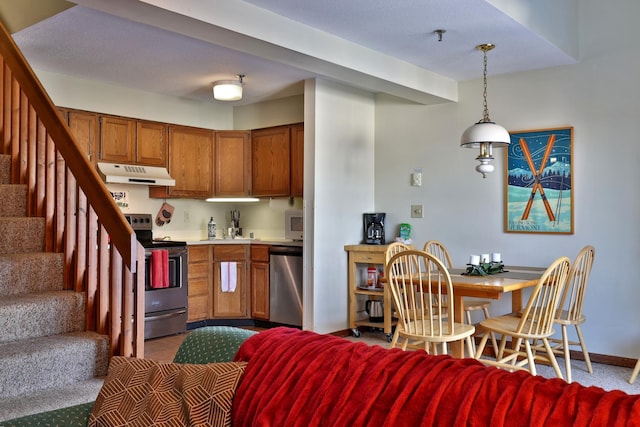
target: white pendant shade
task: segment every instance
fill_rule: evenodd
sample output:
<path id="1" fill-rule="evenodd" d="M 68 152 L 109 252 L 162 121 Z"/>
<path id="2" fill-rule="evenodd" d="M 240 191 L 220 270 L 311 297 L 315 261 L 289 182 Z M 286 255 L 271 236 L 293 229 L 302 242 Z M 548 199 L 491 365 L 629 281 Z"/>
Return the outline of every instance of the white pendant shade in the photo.
<path id="1" fill-rule="evenodd" d="M 483 86 L 483 118 L 478 122 L 466 129 L 461 137 L 460 146 L 467 148 L 480 148 L 480 153 L 476 158 L 481 164 L 476 166 L 476 171 L 482 174 L 484 179 L 488 173 L 492 173 L 495 167 L 489 163 L 493 158 L 492 151 L 493 147 L 499 148 L 506 147 L 510 144 L 510 136 L 507 130 L 501 126 L 491 121 L 489 114 L 487 102 L 487 52 L 493 49 L 495 45 L 491 43 L 477 45 L 476 48 L 484 53 Z"/>
<path id="2" fill-rule="evenodd" d="M 491 122 L 478 122 L 466 129 L 462 135 L 460 145 L 466 148 L 479 148 L 481 143 L 491 143 L 493 147 L 502 147 L 510 145 L 510 136 L 507 130 L 498 124 Z"/>
<path id="3" fill-rule="evenodd" d="M 230 80 L 216 81 L 213 86 L 213 95 L 216 100 L 225 101 L 234 101 L 242 99 L 243 89 L 241 81 Z"/>

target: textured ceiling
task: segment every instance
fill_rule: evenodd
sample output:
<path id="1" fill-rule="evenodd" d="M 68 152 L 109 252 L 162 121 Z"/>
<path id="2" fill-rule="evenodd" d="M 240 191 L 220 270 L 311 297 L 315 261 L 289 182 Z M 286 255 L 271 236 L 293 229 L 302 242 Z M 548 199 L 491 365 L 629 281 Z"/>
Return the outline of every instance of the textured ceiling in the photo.
<path id="1" fill-rule="evenodd" d="M 482 54 L 474 49 L 477 44 L 491 42 L 498 46 L 489 55 L 489 74 L 508 73 L 575 63 L 575 57 L 548 40 L 557 38 L 558 25 L 564 25 L 555 14 L 545 37 L 520 22 L 530 15 L 533 19 L 545 11 L 509 10 L 509 15 L 483 0 L 318 0 L 302 3 L 298 0 L 213 0 L 205 3 L 197 0 L 77 0 L 80 4 L 12 34 L 33 68 L 179 97 L 211 101 L 211 85 L 214 80 L 234 78 L 237 73 L 246 74 L 244 99 L 232 105 L 244 104 L 301 93 L 303 79 L 315 77 L 326 78 L 375 92 L 383 92 L 427 103 L 432 95 L 437 99 L 455 99 L 455 95 L 435 93 L 453 81 L 482 77 Z M 441 28 L 446 30 L 441 42 L 433 31 Z M 527 4 L 524 0 L 511 2 Z"/>

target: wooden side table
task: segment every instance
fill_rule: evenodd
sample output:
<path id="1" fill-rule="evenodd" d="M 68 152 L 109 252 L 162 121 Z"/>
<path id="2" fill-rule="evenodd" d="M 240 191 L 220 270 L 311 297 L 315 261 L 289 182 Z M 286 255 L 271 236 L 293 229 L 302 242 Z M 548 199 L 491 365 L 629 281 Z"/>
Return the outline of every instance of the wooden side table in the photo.
<path id="1" fill-rule="evenodd" d="M 363 289 L 358 287 L 357 278 L 358 264 L 374 267 L 384 266 L 385 262 L 385 252 L 388 245 L 371 245 L 360 244 L 356 245 L 346 245 L 344 248 L 348 255 L 348 293 L 349 311 L 348 315 L 349 327 L 354 337 L 360 337 L 360 332 L 357 326 L 367 326 L 377 328 L 381 327 L 387 336 L 387 340 L 390 342 L 392 338 L 392 329 L 395 323 L 392 318 L 392 302 L 391 295 L 386 286 L 381 289 Z M 357 303 L 359 295 L 374 299 L 382 299 L 383 303 L 383 322 L 370 322 L 368 319 L 364 320 L 357 320 Z"/>

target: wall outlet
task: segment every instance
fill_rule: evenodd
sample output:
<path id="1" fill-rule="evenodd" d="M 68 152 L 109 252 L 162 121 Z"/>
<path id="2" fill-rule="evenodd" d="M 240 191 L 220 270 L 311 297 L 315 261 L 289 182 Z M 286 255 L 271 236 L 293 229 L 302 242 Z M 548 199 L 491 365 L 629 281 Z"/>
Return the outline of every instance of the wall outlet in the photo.
<path id="1" fill-rule="evenodd" d="M 423 205 L 419 204 L 421 205 L 411 205 L 411 218 L 423 218 Z"/>
<path id="2" fill-rule="evenodd" d="M 190 215 L 188 211 L 186 209 L 184 212 L 184 222 L 186 223 L 190 222 Z"/>

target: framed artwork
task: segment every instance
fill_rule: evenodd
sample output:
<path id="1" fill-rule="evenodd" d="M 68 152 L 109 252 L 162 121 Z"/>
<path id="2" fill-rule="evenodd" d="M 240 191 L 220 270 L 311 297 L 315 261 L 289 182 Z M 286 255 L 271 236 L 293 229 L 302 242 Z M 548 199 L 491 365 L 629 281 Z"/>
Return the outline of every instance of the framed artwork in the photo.
<path id="1" fill-rule="evenodd" d="M 573 126 L 563 128 L 520 131 L 510 132 L 511 142 L 507 150 L 505 185 L 505 232 L 520 233 L 574 234 L 573 177 Z"/>

